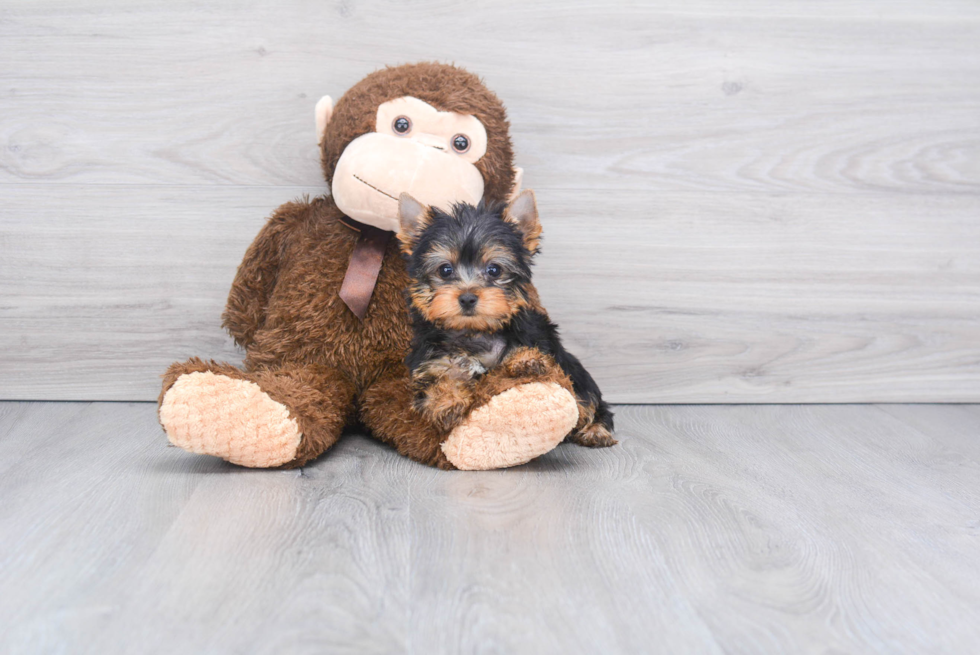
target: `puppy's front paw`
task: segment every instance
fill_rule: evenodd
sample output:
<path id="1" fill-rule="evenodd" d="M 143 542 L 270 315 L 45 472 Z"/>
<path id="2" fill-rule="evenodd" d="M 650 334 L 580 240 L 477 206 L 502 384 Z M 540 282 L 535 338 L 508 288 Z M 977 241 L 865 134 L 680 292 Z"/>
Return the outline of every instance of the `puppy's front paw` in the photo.
<path id="1" fill-rule="evenodd" d="M 416 398 L 416 409 L 438 428 L 444 431 L 449 431 L 458 425 L 468 413 L 472 402 L 472 396 L 468 389 L 457 381 L 451 380 L 443 380 L 431 386 Z"/>
<path id="2" fill-rule="evenodd" d="M 528 348 L 519 348 L 512 353 L 508 358 L 505 364 L 505 371 L 512 377 L 531 377 L 542 376 L 547 372 L 549 364 L 549 359 L 542 353 L 536 349 Z"/>

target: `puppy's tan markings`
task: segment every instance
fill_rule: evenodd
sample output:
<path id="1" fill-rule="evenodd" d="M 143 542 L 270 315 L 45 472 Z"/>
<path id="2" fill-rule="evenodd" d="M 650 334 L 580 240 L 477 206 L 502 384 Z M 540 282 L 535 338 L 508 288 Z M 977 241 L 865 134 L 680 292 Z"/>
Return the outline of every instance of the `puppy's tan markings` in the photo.
<path id="1" fill-rule="evenodd" d="M 467 384 L 451 375 L 436 380 L 426 388 L 424 395 L 417 400 L 416 408 L 422 413 L 426 415 L 432 423 L 445 430 L 450 430 L 459 424 L 468 413 L 473 402 L 473 396 Z"/>
<path id="2" fill-rule="evenodd" d="M 579 445 L 595 448 L 606 447 L 612 446 L 618 443 L 609 430 L 602 425 L 597 423 L 592 423 L 583 430 L 574 432 L 570 440 Z"/>
<path id="3" fill-rule="evenodd" d="M 540 350 L 525 347 L 521 347 L 513 350 L 504 363 L 505 369 L 510 376 L 515 377 L 529 377 L 543 376 L 549 368 L 550 358 L 539 351 Z"/>

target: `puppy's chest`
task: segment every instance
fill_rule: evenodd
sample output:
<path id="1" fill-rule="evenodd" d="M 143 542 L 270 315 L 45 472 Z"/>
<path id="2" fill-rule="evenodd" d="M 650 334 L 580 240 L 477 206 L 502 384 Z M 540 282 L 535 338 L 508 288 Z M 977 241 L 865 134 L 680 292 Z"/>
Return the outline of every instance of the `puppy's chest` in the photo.
<path id="1" fill-rule="evenodd" d="M 446 345 L 451 354 L 466 356 L 474 360 L 482 366 L 483 371 L 473 371 L 474 373 L 481 374 L 499 365 L 507 351 L 507 339 L 502 335 L 496 334 L 462 331 L 453 331 L 448 334 Z"/>

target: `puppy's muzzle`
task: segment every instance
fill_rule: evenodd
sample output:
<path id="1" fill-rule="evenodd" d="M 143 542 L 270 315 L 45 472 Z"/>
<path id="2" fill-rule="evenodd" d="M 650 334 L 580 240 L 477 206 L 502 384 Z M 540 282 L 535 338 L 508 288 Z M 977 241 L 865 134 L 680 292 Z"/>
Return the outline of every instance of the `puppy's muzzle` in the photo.
<path id="1" fill-rule="evenodd" d="M 458 302 L 464 315 L 474 315 L 478 300 L 478 296 L 470 292 L 461 294 L 458 298 Z"/>

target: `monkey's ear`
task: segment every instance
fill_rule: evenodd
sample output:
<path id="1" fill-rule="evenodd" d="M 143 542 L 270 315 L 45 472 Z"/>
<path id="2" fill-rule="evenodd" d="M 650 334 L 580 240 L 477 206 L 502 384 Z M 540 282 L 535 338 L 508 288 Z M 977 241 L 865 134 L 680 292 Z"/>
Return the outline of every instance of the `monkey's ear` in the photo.
<path id="1" fill-rule="evenodd" d="M 400 228 L 397 235 L 403 252 L 407 255 L 411 255 L 419 236 L 428 224 L 429 209 L 409 194 L 402 192 L 399 197 L 399 218 Z"/>
<path id="2" fill-rule="evenodd" d="M 541 230 L 534 192 L 529 189 L 519 194 L 506 208 L 504 212 L 504 218 L 518 228 L 522 234 L 525 247 L 530 251 L 532 255 L 538 253 Z"/>
<path id="3" fill-rule="evenodd" d="M 322 145 L 324 138 L 326 128 L 331 118 L 333 111 L 333 102 L 330 96 L 325 95 L 316 103 L 315 110 L 315 115 L 318 145 Z"/>
<path id="4" fill-rule="evenodd" d="M 508 201 L 512 201 L 516 199 L 522 190 L 523 174 L 524 172 L 522 167 L 514 167 L 514 175 L 515 173 L 514 181 L 511 192 L 508 197 Z"/>

